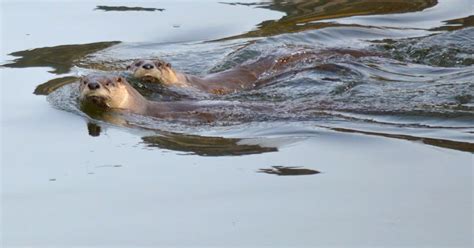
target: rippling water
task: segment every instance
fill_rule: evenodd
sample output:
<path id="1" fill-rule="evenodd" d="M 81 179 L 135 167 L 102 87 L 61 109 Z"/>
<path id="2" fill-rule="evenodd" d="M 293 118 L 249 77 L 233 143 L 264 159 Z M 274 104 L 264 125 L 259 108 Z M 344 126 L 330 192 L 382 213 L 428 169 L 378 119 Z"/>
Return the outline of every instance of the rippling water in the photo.
<path id="1" fill-rule="evenodd" d="M 436 138 L 460 143 L 460 150 L 472 151 L 472 135 L 474 128 L 474 85 L 473 46 L 474 27 L 422 37 L 395 39 L 403 34 L 389 29 L 334 27 L 253 40 L 243 39 L 205 43 L 159 44 L 124 43 L 88 56 L 77 63 L 74 72 L 79 75 L 94 72 L 99 66 L 101 70 L 116 70 L 139 58 L 161 58 L 171 62 L 174 67 L 185 72 L 198 75 L 224 70 L 238 64 L 247 63 L 272 55 L 284 56 L 305 52 L 312 55 L 303 60 L 293 63 L 283 71 L 269 71 L 258 80 L 266 83 L 254 89 L 224 96 L 215 96 L 170 90 L 151 85 L 140 83 L 142 93 L 154 100 L 184 100 L 190 97 L 195 101 L 215 106 L 204 110 L 219 116 L 218 122 L 210 124 L 206 123 L 166 121 L 142 117 L 128 117 L 128 123 L 148 129 L 165 130 L 177 132 L 194 132 L 198 130 L 210 130 L 223 126 L 262 123 L 278 126 L 281 121 L 292 122 L 302 122 L 332 128 L 344 127 L 359 132 L 368 130 L 380 135 L 393 132 L 404 135 L 416 135 L 413 130 L 419 128 L 420 133 L 429 134 L 418 138 Z M 55 107 L 79 113 L 76 100 L 77 86 L 69 85 L 50 95 L 49 99 Z M 440 130 L 427 132 L 427 129 Z"/>
<path id="2" fill-rule="evenodd" d="M 178 1 L 115 0 L 65 1 L 6 1 L 1 2 L 2 27 L 1 108 L 1 190 L 0 246 L 50 247 L 87 246 L 200 246 L 375 247 L 472 247 L 472 208 L 472 167 L 474 147 L 474 17 L 472 0 L 304 0 Z M 304 53 L 304 59 L 291 62 L 282 70 L 270 70 L 262 75 L 256 88 L 232 94 L 217 96 L 195 91 L 164 87 L 132 79 L 124 69 L 132 60 L 160 58 L 168 61 L 177 69 L 190 74 L 205 75 L 270 56 L 284 57 Z M 186 119 L 166 120 L 112 111 L 106 112 L 79 107 L 77 78 L 88 73 L 115 73 L 123 75 L 147 98 L 157 101 L 185 101 L 203 106 L 199 111 L 211 113 L 218 117 L 215 122 L 207 123 Z"/>
<path id="3" fill-rule="evenodd" d="M 224 127 L 249 128 L 263 124 L 274 128 L 275 134 L 281 133 L 278 127 L 282 122 L 324 127 L 333 129 L 342 128 L 362 133 L 393 137 L 393 132 L 408 140 L 432 139 L 455 144 L 444 147 L 473 152 L 474 112 L 474 31 L 469 1 L 457 0 L 453 2 L 418 0 L 374 5 L 367 1 L 350 2 L 338 1 L 327 3 L 323 1 L 280 1 L 256 3 L 226 3 L 235 6 L 246 6 L 250 8 L 265 8 L 286 12 L 280 20 L 262 22 L 257 29 L 243 34 L 210 41 L 158 43 L 105 42 L 40 48 L 12 53 L 20 58 L 4 66 L 13 67 L 52 66 L 52 72 L 64 76 L 39 85 L 34 94 L 49 95 L 48 100 L 54 107 L 117 125 L 124 125 L 162 132 L 191 133 L 220 130 Z M 169 88 L 129 79 L 138 90 L 152 101 L 189 101 L 193 104 L 204 104 L 202 111 L 216 115 L 219 119 L 211 124 L 178 120 L 170 121 L 138 116 L 84 114 L 78 107 L 75 80 L 80 75 L 106 71 L 128 75 L 123 69 L 136 58 L 160 58 L 171 62 L 174 68 L 190 74 L 202 75 L 227 69 L 271 56 L 283 57 L 306 53 L 305 58 L 290 63 L 282 70 L 267 71 L 259 79 L 255 89 L 223 96 L 216 96 L 198 92 Z M 449 4 L 467 7 L 461 11 L 453 11 Z"/>

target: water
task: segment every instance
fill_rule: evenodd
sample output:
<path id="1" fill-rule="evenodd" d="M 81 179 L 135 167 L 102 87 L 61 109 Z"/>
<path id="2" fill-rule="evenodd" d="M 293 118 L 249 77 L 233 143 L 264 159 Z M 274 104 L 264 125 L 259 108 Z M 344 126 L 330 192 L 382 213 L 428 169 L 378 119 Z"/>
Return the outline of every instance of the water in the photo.
<path id="1" fill-rule="evenodd" d="M 205 245 L 369 246 L 453 246 L 470 247 L 472 241 L 472 206 L 472 168 L 474 145 L 474 35 L 472 3 L 463 0 L 449 1 L 418 0 L 375 4 L 368 1 L 304 1 L 279 1 L 231 3 L 166 1 L 155 4 L 145 2 L 67 3 L 8 2 L 2 3 L 2 176 L 2 239 L 6 246 L 124 245 L 128 246 Z M 265 84 L 254 89 L 222 96 L 168 89 L 131 80 L 143 95 L 158 101 L 191 101 L 214 106 L 205 110 L 219 116 L 218 121 L 207 123 L 185 120 L 166 120 L 116 113 L 84 113 L 78 106 L 75 78 L 84 74 L 104 71 L 119 73 L 133 60 L 139 58 L 159 58 L 169 61 L 178 70 L 198 75 L 219 71 L 271 55 L 285 56 L 303 52 L 311 54 L 307 59 L 293 63 L 283 71 L 270 71 L 258 79 Z M 98 5 L 158 8 L 164 11 L 118 11 L 95 9 Z M 36 15 L 38 23 L 24 22 L 24 15 Z M 63 10 L 51 12 L 52 7 Z"/>
<path id="2" fill-rule="evenodd" d="M 223 96 L 190 93 L 195 101 L 202 101 L 219 106 L 208 111 L 221 117 L 211 124 L 194 122 L 178 125 L 175 121 L 169 122 L 140 116 L 128 121 L 148 129 L 163 130 L 182 133 L 208 130 L 220 126 L 243 124 L 252 125 L 261 121 L 270 126 L 274 122 L 307 122 L 310 126 L 339 127 L 352 128 L 357 133 L 357 124 L 363 129 L 376 129 L 383 136 L 382 129 L 393 130 L 395 126 L 398 134 L 411 136 L 413 127 L 421 130 L 436 129 L 440 131 L 418 138 L 440 138 L 438 134 L 447 131 L 453 134 L 442 139 L 452 142 L 458 142 L 464 151 L 473 151 L 472 140 L 474 117 L 474 91 L 472 57 L 474 46 L 470 39 L 474 34 L 474 27 L 426 37 L 379 41 L 388 38 L 385 34 L 376 33 L 366 28 L 350 29 L 337 27 L 280 36 L 253 41 L 243 40 L 206 43 L 162 44 L 121 44 L 88 56 L 75 67 L 73 74 L 83 75 L 98 70 L 122 70 L 135 59 L 159 57 L 173 62 L 173 67 L 188 73 L 200 75 L 210 71 L 220 71 L 242 63 L 246 63 L 275 54 L 287 55 L 306 52 L 312 55 L 291 65 L 283 71 L 269 71 L 258 80 L 265 83 L 255 89 Z M 71 85 L 52 93 L 48 99 L 57 108 L 80 114 L 77 102 L 77 86 Z M 155 100 L 177 100 L 189 98 L 185 94 L 165 89 L 158 94 L 143 90 L 148 97 Z M 345 46 L 341 48 L 334 48 L 340 34 L 358 41 L 355 47 Z M 363 41 L 359 37 L 370 37 L 378 40 Z M 144 88 L 155 87 L 141 84 Z M 317 40 L 313 45 L 309 40 Z"/>

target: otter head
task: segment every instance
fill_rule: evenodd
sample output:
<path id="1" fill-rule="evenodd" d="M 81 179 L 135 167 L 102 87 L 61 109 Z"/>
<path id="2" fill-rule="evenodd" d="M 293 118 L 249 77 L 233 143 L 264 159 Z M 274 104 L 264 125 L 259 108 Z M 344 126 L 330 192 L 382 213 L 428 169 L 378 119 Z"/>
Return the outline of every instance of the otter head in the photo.
<path id="1" fill-rule="evenodd" d="M 127 70 L 131 71 L 134 77 L 140 79 L 153 82 L 159 82 L 165 84 L 172 84 L 176 82 L 176 75 L 172 68 L 171 69 L 171 64 L 159 59 L 153 60 L 140 60 L 134 61 L 131 65 L 127 66 Z"/>
<path id="2" fill-rule="evenodd" d="M 81 78 L 79 87 L 80 93 L 79 100 L 80 98 L 81 103 L 91 103 L 97 106 L 104 108 L 126 108 L 127 106 L 129 94 L 127 88 L 130 87 L 124 78 L 119 76 L 99 75 L 89 75 Z"/>

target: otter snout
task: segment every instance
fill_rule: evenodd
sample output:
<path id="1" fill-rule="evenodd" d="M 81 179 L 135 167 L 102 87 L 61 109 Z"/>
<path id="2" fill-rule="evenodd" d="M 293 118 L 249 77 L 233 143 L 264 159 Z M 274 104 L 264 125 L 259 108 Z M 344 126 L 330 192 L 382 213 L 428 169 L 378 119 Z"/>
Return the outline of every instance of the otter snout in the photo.
<path id="1" fill-rule="evenodd" d="M 155 68 L 154 67 L 154 65 L 152 64 L 147 63 L 143 65 L 142 68 L 147 70 Z"/>
<path id="2" fill-rule="evenodd" d="M 100 84 L 96 82 L 89 82 L 88 85 L 87 85 L 90 90 L 95 90 L 100 88 Z"/>

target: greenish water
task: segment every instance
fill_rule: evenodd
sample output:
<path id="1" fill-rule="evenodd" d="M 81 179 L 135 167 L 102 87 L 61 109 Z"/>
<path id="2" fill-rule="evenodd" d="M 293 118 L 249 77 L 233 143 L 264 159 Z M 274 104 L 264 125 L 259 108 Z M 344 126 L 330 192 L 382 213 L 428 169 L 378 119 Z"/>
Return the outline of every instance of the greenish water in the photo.
<path id="1" fill-rule="evenodd" d="M 125 246 L 217 246 L 364 247 L 411 246 L 472 247 L 472 172 L 474 144 L 474 36 L 472 3 L 467 0 L 441 1 L 426 0 L 406 1 L 275 1 L 262 2 L 172 1 L 151 2 L 135 1 L 2 2 L 1 137 L 2 166 L 1 243 L 4 247 Z M 105 72 L 130 76 L 123 69 L 134 60 L 141 58 L 162 58 L 179 70 L 197 75 L 220 71 L 270 55 L 284 56 L 304 51 L 315 55 L 309 59 L 292 64 L 284 73 L 267 72 L 260 79 L 265 85 L 252 90 L 221 96 L 182 91 L 130 80 L 139 91 L 150 99 L 160 101 L 188 101 L 220 107 L 207 109 L 220 118 L 211 124 L 182 120 L 163 120 L 142 116 L 81 110 L 77 101 L 76 77 L 90 73 Z"/>

